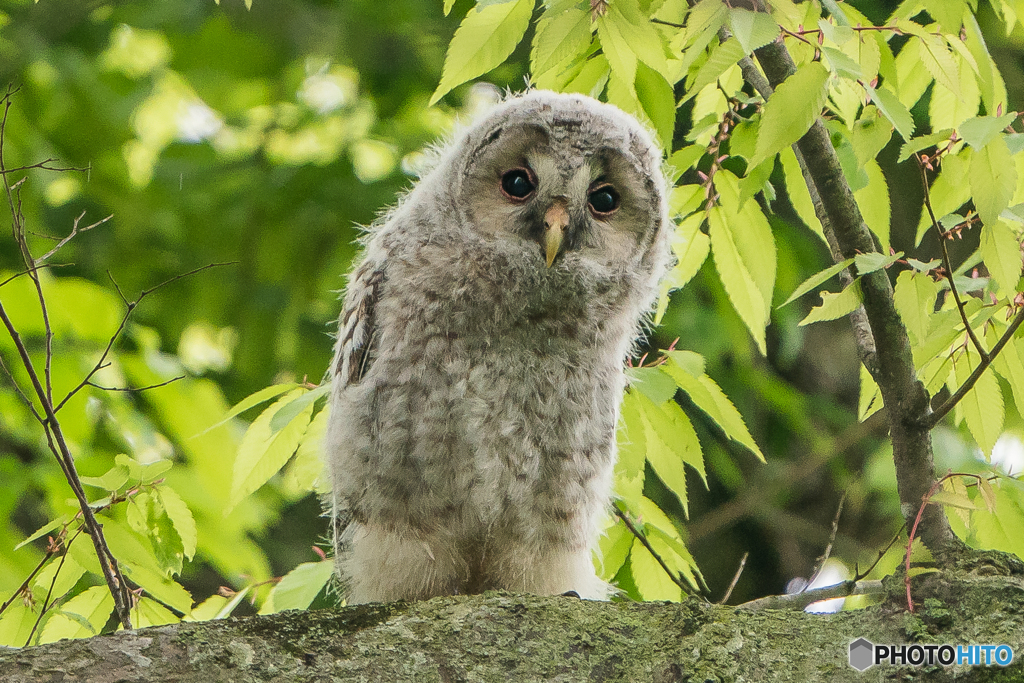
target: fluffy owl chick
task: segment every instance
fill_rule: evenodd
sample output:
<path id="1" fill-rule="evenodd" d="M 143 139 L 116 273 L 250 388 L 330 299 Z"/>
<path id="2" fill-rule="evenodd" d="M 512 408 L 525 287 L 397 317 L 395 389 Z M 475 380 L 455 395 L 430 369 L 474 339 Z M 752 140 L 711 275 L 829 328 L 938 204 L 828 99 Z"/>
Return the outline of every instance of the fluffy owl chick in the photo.
<path id="1" fill-rule="evenodd" d="M 370 228 L 364 256 L 350 277 L 338 329 L 326 449 L 331 478 L 338 568 L 350 602 L 414 599 L 495 589 L 551 594 L 573 591 L 586 598 L 606 598 L 610 589 L 595 573 L 592 555 L 612 492 L 616 424 L 625 383 L 624 362 L 657 295 L 658 282 L 669 260 L 667 205 L 660 151 L 639 122 L 617 108 L 583 96 L 534 91 L 498 105 L 439 152 L 435 164 L 391 213 Z"/>

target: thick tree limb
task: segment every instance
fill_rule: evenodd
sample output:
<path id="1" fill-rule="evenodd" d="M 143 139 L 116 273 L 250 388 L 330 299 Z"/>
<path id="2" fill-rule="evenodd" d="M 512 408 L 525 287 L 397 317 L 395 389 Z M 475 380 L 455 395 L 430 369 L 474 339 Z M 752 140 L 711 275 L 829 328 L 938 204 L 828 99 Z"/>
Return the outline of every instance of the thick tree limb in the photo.
<path id="1" fill-rule="evenodd" d="M 681 604 L 589 602 L 567 597 L 540 597 L 498 593 L 440 598 L 424 602 L 375 605 L 151 628 L 0 653 L 0 681 L 24 683 L 46 680 L 113 682 L 235 683 L 316 681 L 459 682 L 605 681 L 675 683 L 686 681 L 817 681 L 915 680 L 926 672 L 920 667 L 877 666 L 862 674 L 848 666 L 848 644 L 861 636 L 876 644 L 927 643 L 1007 643 L 1017 654 L 1011 667 L 936 667 L 928 670 L 928 681 L 968 681 L 1016 680 L 1024 674 L 1024 583 L 1020 578 L 927 575 L 915 581 L 915 591 L 938 601 L 917 615 L 897 616 L 902 587 L 899 581 L 886 582 L 891 602 L 859 611 L 822 615 L 768 609 L 753 611 L 710 605 L 694 597 Z"/>

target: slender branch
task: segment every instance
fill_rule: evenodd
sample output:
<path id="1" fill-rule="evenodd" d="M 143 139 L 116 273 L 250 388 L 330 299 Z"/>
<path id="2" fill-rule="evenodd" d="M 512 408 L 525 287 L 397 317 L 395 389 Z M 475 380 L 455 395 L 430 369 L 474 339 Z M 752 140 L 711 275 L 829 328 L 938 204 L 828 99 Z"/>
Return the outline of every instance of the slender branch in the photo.
<path id="1" fill-rule="evenodd" d="M 837 509 L 832 524 L 829 541 L 822 555 L 816 561 L 815 566 L 804 588 L 801 592 L 805 592 L 806 588 L 811 585 L 818 576 L 831 554 L 837 533 L 840 519 L 848 491 L 844 491 L 838 504 Z"/>
<path id="2" fill-rule="evenodd" d="M 938 234 L 944 265 L 949 282 L 951 292 L 968 336 L 980 355 L 983 361 L 987 359 L 988 354 L 983 347 L 974 332 L 965 311 L 965 305 L 958 291 L 955 281 L 954 272 L 946 243 L 947 235 L 940 226 L 933 210 L 930 195 L 930 191 L 925 164 L 919 153 L 915 153 L 915 158 L 918 164 L 922 182 L 924 203 L 933 226 Z"/>
<path id="3" fill-rule="evenodd" d="M 725 604 L 729 599 L 745 567 L 746 562 L 750 552 L 745 552 L 742 557 L 735 573 L 725 593 L 719 602 L 719 604 Z"/>
<path id="4" fill-rule="evenodd" d="M 881 594 L 885 592 L 881 579 L 870 581 L 845 581 L 836 585 L 794 594 L 767 596 L 739 605 L 736 609 L 755 611 L 763 609 L 779 609 L 802 610 L 812 603 L 824 600 L 847 597 L 855 595 L 866 595 Z"/>
<path id="5" fill-rule="evenodd" d="M 923 428 L 930 429 L 940 422 L 959 401 L 963 399 L 1000 352 L 1011 339 L 1024 320 L 1024 308 L 1021 308 L 1004 333 L 988 354 L 984 356 L 971 374 L 952 396 L 948 399 L 935 411 L 927 416 L 922 423 Z"/>
<path id="6" fill-rule="evenodd" d="M 184 374 L 163 382 L 142 387 L 106 387 L 88 381 L 87 385 L 103 391 L 122 392 L 140 392 L 165 386 L 177 381 L 184 379 Z"/>
<path id="7" fill-rule="evenodd" d="M 858 582 L 867 577 L 889 551 L 900 539 L 904 530 L 906 529 L 906 522 L 883 550 L 879 551 L 876 558 L 868 568 L 862 572 L 859 571 L 855 564 L 855 574 L 853 581 Z"/>
<path id="8" fill-rule="evenodd" d="M 616 515 L 623 521 L 627 528 L 633 535 L 648 551 L 655 559 L 672 581 L 688 595 L 700 595 L 696 591 L 672 571 L 653 548 L 644 534 L 638 530 L 621 508 L 617 505 L 613 505 L 612 507 Z"/>
<path id="9" fill-rule="evenodd" d="M 59 241 L 49 252 L 38 258 L 34 259 L 34 266 L 45 261 L 54 254 L 78 234 L 92 229 L 109 221 L 114 215 L 108 215 L 108 216 L 83 228 L 79 228 L 80 221 L 85 215 L 84 210 L 74 221 L 71 233 Z"/>

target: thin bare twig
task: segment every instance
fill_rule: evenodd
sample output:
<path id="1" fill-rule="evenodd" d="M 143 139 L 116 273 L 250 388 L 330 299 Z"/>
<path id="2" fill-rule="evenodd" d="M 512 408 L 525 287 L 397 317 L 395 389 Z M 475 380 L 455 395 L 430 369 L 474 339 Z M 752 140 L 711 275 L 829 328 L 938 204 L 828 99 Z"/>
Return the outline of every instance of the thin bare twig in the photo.
<path id="1" fill-rule="evenodd" d="M 837 535 L 838 527 L 841 515 L 845 502 L 847 491 L 844 491 L 838 504 L 837 509 L 832 524 L 829 540 L 823 554 L 816 559 L 815 566 L 808 581 L 801 592 L 805 592 L 807 588 L 812 584 L 821 572 L 830 555 Z"/>
<path id="2" fill-rule="evenodd" d="M 138 297 L 133 301 L 126 303 L 126 311 L 98 361 L 82 381 L 67 394 L 57 405 L 53 412 L 58 412 L 67 402 L 83 388 L 91 383 L 91 378 L 105 366 L 106 360 L 116 341 L 125 328 L 133 311 L 146 296 L 168 285 L 181 279 L 211 268 L 233 264 L 238 262 L 222 262 L 209 264 L 175 276 L 151 288 L 141 291 Z M 118 291 L 124 300 L 124 296 L 118 286 Z"/>
<path id="3" fill-rule="evenodd" d="M 729 599 L 742 574 L 750 552 L 745 552 L 742 557 L 735 573 L 725 593 L 719 602 L 719 604 L 725 604 Z"/>
<path id="4" fill-rule="evenodd" d="M 60 240 L 49 252 L 38 258 L 34 259 L 34 266 L 45 261 L 54 254 L 78 234 L 92 229 L 109 221 L 114 215 L 110 215 L 85 227 L 79 228 L 80 221 L 85 215 L 84 210 L 74 221 L 72 231 L 65 237 Z"/>
<path id="5" fill-rule="evenodd" d="M 915 153 L 921 176 L 924 196 L 924 203 L 932 223 L 938 234 L 943 256 L 944 265 L 954 300 L 966 330 L 967 334 L 978 351 L 983 361 L 988 358 L 988 354 L 976 336 L 966 314 L 965 306 L 956 287 L 954 274 L 946 242 L 946 234 L 940 226 L 936 217 L 931 203 L 930 192 L 925 164 L 919 153 Z"/>
<path id="6" fill-rule="evenodd" d="M 867 577 L 888 552 L 900 539 L 904 530 L 907 528 L 905 522 L 898 532 L 884 549 L 879 551 L 876 558 L 866 570 L 861 573 L 855 563 L 855 574 L 853 581 L 858 582 Z"/>
<path id="7" fill-rule="evenodd" d="M 90 386 L 99 390 L 117 392 L 140 392 L 165 386 L 170 384 L 176 381 L 184 379 L 184 374 L 163 382 L 142 387 L 106 387 L 90 382 L 86 383 Z"/>
<path id="8" fill-rule="evenodd" d="M 830 599 L 843 598 L 855 595 L 865 595 L 880 594 L 885 592 L 881 579 L 871 581 L 845 581 L 836 585 L 793 594 L 767 596 L 739 605 L 737 609 L 753 611 L 764 609 L 781 609 L 802 610 L 812 603 Z"/>

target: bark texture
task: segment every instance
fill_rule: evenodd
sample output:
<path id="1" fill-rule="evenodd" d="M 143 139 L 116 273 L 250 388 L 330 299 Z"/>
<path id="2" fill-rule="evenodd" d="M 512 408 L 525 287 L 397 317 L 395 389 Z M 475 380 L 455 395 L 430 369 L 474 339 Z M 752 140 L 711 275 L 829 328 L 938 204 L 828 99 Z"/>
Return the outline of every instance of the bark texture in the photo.
<path id="1" fill-rule="evenodd" d="M 916 615 L 905 613 L 899 603 L 903 581 L 891 580 L 890 598 L 877 607 L 825 616 L 778 610 L 750 611 L 706 604 L 694 599 L 682 604 L 589 602 L 567 597 L 539 597 L 495 592 L 477 596 L 444 597 L 418 603 L 372 604 L 340 609 L 148 628 L 0 653 L 0 682 L 21 683 L 40 681 L 128 682 L 373 681 L 461 682 L 580 681 L 724 682 L 729 681 L 1024 681 L 1024 580 L 1014 577 L 935 573 L 915 581 L 915 597 L 926 602 Z M 848 644 L 861 636 L 875 643 L 1010 644 L 1017 656 L 1010 667 L 910 667 L 876 666 L 861 674 L 848 666 Z"/>

